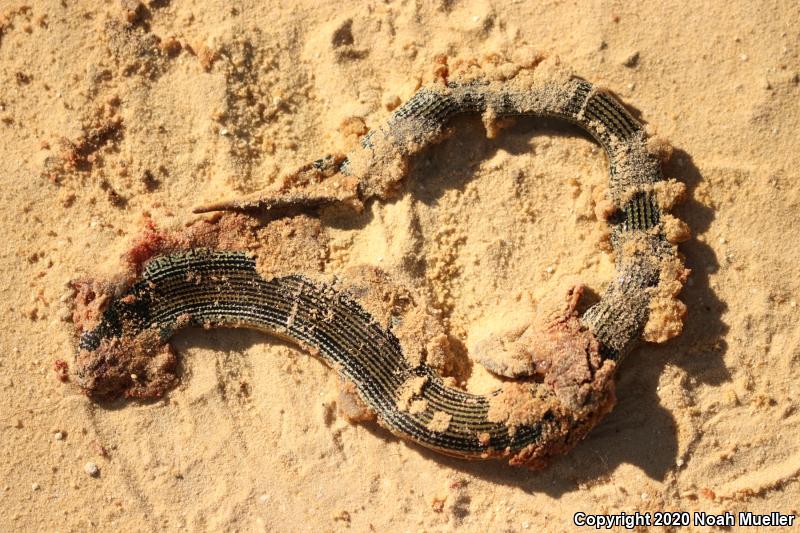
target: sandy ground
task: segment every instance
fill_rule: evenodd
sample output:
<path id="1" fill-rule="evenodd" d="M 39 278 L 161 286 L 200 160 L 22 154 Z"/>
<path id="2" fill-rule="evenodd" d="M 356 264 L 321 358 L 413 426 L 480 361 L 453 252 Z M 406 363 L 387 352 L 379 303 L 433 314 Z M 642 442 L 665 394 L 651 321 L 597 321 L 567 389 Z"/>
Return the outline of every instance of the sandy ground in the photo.
<path id="1" fill-rule="evenodd" d="M 290 8 L 287 3 L 153 0 L 135 11 L 137 2 L 35 1 L 26 4 L 1 0 L 0 5 L 0 259 L 3 331 L 0 340 L 0 531 L 166 530 L 462 531 L 564 530 L 578 511 L 594 513 L 675 510 L 797 513 L 800 496 L 800 357 L 799 182 L 800 8 L 796 3 L 710 0 L 692 8 L 641 2 L 569 2 L 399 1 L 352 3 L 301 0 Z M 583 443 L 542 473 L 446 458 L 396 439 L 375 425 L 351 425 L 335 414 L 335 375 L 320 362 L 287 345 L 250 331 L 189 331 L 173 342 L 182 356 L 182 383 L 161 401 L 95 405 L 74 384 L 57 380 L 54 361 L 73 362 L 74 342 L 66 284 L 77 276 L 118 271 L 120 257 L 150 218 L 161 227 L 177 227 L 193 219 L 189 209 L 202 202 L 258 190 L 307 161 L 354 145 L 360 119 L 372 128 L 430 77 L 439 53 L 451 58 L 511 53 L 526 44 L 560 59 L 583 77 L 612 89 L 676 148 L 666 174 L 686 181 L 692 198 L 676 210 L 696 236 L 680 247 L 693 274 L 682 296 L 690 311 L 684 335 L 664 345 L 637 348 L 621 367 L 617 407 Z M 325 268 L 332 272 L 363 262 L 400 270 L 410 259 L 425 259 L 414 282 L 437 302 L 445 328 L 468 346 L 489 322 L 578 278 L 599 291 L 610 280 L 614 266 L 598 245 L 602 225 L 592 215 L 592 191 L 607 179 L 603 152 L 569 127 L 524 120 L 491 141 L 476 119 L 462 123 L 458 134 L 415 161 L 407 188 L 395 201 L 371 204 L 362 217 L 330 222 L 333 245 Z M 476 365 L 469 387 L 485 391 L 496 382 Z M 90 461 L 100 469 L 94 477 L 84 470 Z"/>

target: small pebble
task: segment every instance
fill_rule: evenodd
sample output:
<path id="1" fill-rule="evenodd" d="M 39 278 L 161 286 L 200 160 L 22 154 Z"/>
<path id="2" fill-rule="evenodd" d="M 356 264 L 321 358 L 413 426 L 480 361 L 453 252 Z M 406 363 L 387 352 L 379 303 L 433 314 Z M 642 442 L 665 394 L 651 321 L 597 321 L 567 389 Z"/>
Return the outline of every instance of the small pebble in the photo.
<path id="1" fill-rule="evenodd" d="M 401 100 L 399 96 L 395 95 L 388 95 L 384 100 L 384 105 L 387 110 L 391 111 L 395 109 L 401 105 Z"/>
<path id="2" fill-rule="evenodd" d="M 31 486 L 32 491 L 37 491 L 40 489 L 40 485 L 37 483 L 33 483 Z"/>
<path id="3" fill-rule="evenodd" d="M 84 470 L 86 474 L 92 477 L 94 477 L 98 476 L 99 472 L 99 467 L 93 462 L 87 462 L 84 466 Z"/>
<path id="4" fill-rule="evenodd" d="M 638 64 L 640 57 L 639 51 L 634 51 L 625 58 L 622 62 L 623 66 L 630 67 L 628 68 L 634 67 Z"/>
<path id="5" fill-rule="evenodd" d="M 54 434 L 54 439 L 57 441 L 62 441 L 64 438 L 64 436 L 63 432 L 59 431 Z"/>

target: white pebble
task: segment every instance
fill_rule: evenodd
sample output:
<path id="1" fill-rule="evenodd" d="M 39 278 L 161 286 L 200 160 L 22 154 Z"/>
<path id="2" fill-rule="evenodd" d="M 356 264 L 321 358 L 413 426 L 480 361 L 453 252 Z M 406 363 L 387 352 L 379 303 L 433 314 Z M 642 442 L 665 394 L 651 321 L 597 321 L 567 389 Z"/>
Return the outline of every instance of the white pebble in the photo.
<path id="1" fill-rule="evenodd" d="M 60 441 L 64 439 L 64 434 L 61 432 L 59 431 L 54 434 L 54 439 L 58 441 Z"/>
<path id="2" fill-rule="evenodd" d="M 32 491 L 37 491 L 40 489 L 40 485 L 37 483 L 33 483 L 31 486 Z"/>
<path id="3" fill-rule="evenodd" d="M 95 477 L 99 474 L 99 467 L 93 462 L 87 462 L 84 466 L 84 470 L 86 474 L 90 476 Z"/>

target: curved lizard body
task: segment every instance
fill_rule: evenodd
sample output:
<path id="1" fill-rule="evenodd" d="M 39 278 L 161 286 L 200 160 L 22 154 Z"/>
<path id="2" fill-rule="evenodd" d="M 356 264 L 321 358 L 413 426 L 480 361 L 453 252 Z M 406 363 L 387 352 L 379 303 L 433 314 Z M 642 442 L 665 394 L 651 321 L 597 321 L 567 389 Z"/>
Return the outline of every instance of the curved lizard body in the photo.
<path id="1" fill-rule="evenodd" d="M 616 208 L 609 218 L 617 272 L 600 301 L 578 317 L 575 307 L 579 290 L 562 313 L 520 339 L 532 353 L 526 372 L 539 377 L 506 384 L 492 395 L 477 395 L 449 385 L 426 361 L 409 358 L 391 327 L 376 322 L 354 296 L 333 283 L 315 281 L 301 273 L 267 278 L 256 267 L 256 258 L 246 251 L 197 249 L 177 251 L 150 259 L 139 278 L 109 301 L 97 326 L 81 334 L 78 361 L 78 380 L 88 391 L 99 394 L 124 389 L 135 395 L 136 388 L 118 375 L 113 383 L 103 383 L 98 370 L 120 364 L 123 349 L 141 351 L 138 380 L 148 380 L 147 369 L 170 364 L 173 356 L 162 348 L 174 331 L 188 325 L 253 327 L 289 339 L 318 356 L 354 385 L 357 393 L 382 424 L 397 435 L 443 453 L 466 458 L 506 457 L 513 464 L 539 465 L 577 443 L 614 404 L 614 367 L 641 337 L 657 300 L 665 295 L 674 301 L 686 275 L 674 244 L 669 242 L 657 190 L 662 178 L 659 156 L 650 149 L 642 125 L 611 95 L 582 80 L 571 78 L 557 81 L 541 81 L 520 87 L 476 80 L 419 90 L 409 101 L 394 112 L 385 125 L 365 135 L 358 150 L 346 157 L 327 157 L 297 171 L 291 194 L 280 191 L 207 206 L 197 211 L 344 204 L 356 207 L 372 197 L 387 197 L 393 182 L 375 177 L 395 170 L 397 181 L 405 174 L 404 160 L 439 139 L 454 116 L 464 113 L 479 113 L 489 120 L 524 115 L 561 118 L 579 126 L 600 143 L 608 155 L 610 171 L 609 194 Z"/>

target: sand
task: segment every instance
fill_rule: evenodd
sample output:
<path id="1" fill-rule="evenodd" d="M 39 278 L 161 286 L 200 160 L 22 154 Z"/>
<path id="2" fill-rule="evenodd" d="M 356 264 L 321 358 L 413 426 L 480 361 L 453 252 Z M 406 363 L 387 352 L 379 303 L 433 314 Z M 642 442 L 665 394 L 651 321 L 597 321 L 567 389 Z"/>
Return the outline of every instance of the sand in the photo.
<path id="1" fill-rule="evenodd" d="M 447 1 L 344 3 L 301 0 L 295 3 L 147 2 L 34 1 L 27 4 L 0 0 L 0 260 L 3 332 L 0 336 L 0 530 L 429 531 L 564 530 L 576 512 L 739 511 L 798 513 L 800 497 L 800 324 L 800 241 L 796 237 L 800 192 L 800 162 L 796 126 L 800 121 L 800 8 L 789 2 L 706 2 L 698 9 L 637 1 L 596 3 Z M 153 224 L 176 229 L 197 218 L 193 206 L 268 188 L 282 175 L 326 154 L 346 151 L 421 85 L 438 77 L 445 61 L 530 49 L 561 59 L 583 77 L 613 90 L 675 148 L 665 173 L 686 183 L 689 197 L 674 213 L 689 225 L 694 237 L 679 246 L 693 272 L 681 296 L 690 311 L 681 337 L 635 350 L 619 369 L 618 406 L 577 448 L 541 472 L 443 457 L 394 438 L 374 423 L 351 424 L 337 408 L 338 378 L 318 360 L 282 342 L 248 331 L 186 331 L 172 342 L 180 358 L 181 383 L 160 401 L 99 404 L 85 398 L 68 374 L 75 355 L 68 283 L 82 276 L 119 273 L 123 254 Z M 603 152 L 569 126 L 523 119 L 489 140 L 480 118 L 457 122 L 458 133 L 412 162 L 410 176 L 394 200 L 370 203 L 360 217 L 324 216 L 331 242 L 323 271 L 333 273 L 367 264 L 395 273 L 432 300 L 461 360 L 478 341 L 579 279 L 597 293 L 613 276 L 613 264 L 603 247 L 604 227 L 594 214 L 607 177 Z M 497 380 L 475 363 L 467 387 L 480 393 L 497 387 Z"/>

